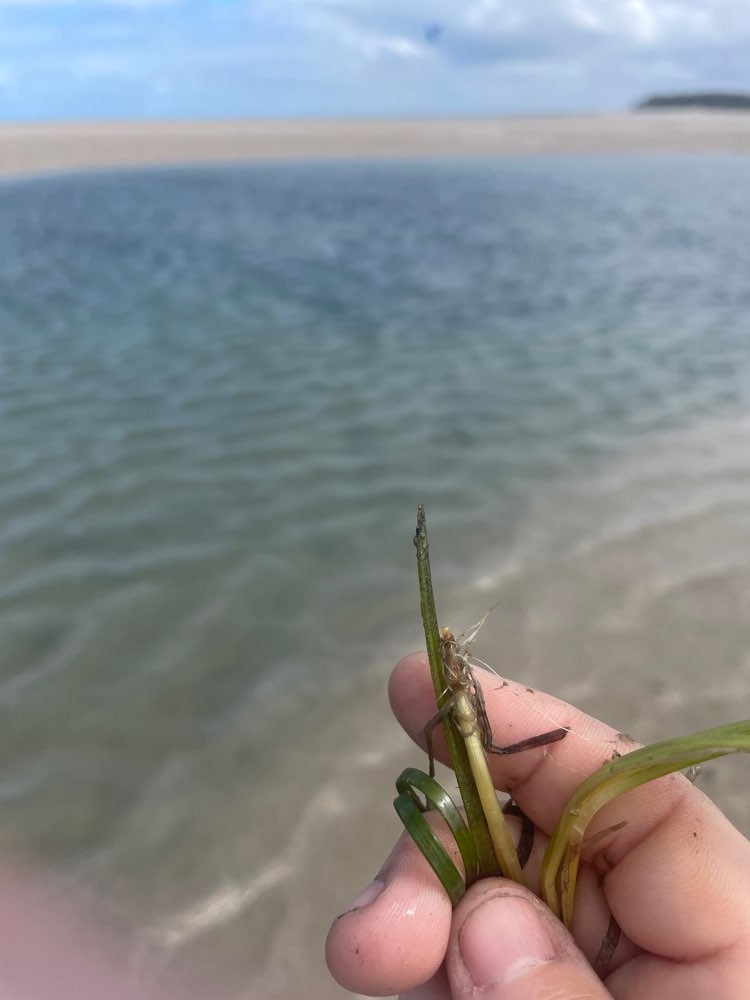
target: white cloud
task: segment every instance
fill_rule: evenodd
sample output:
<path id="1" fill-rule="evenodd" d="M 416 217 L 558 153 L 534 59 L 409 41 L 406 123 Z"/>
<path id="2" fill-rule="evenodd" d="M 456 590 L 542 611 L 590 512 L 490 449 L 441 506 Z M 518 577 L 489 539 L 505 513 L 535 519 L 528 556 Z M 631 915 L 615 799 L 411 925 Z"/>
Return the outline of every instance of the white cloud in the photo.
<path id="1" fill-rule="evenodd" d="M 519 29 L 523 24 L 525 18 L 521 4 L 514 7 L 502 3 L 497 0 L 476 0 L 466 10 L 464 15 L 465 23 L 471 28 L 477 30 L 491 25 L 496 31 L 500 27 L 507 31 L 513 31 Z"/>
<path id="2" fill-rule="evenodd" d="M 572 23 L 586 31 L 597 32 L 606 32 L 606 21 L 600 4 L 595 6 L 588 0 L 566 0 L 563 7 L 564 14 L 569 18 Z"/>
<path id="3" fill-rule="evenodd" d="M 750 89 L 750 0 L 464 0 L 279 0 L 1 0 L 0 65 L 10 67 L 18 93 L 32 95 L 46 87 L 44 97 L 26 99 L 32 114 L 46 113 L 49 95 L 99 108 L 116 92 L 123 106 L 138 113 L 160 88 L 165 112 L 193 113 L 196 102 L 202 113 L 376 113 L 488 113 L 619 108 L 652 91 L 668 89 Z"/>
<path id="4" fill-rule="evenodd" d="M 593 33 L 626 44 L 662 46 L 700 40 L 733 43 L 738 30 L 747 38 L 750 34 L 747 0 L 526 0 L 513 4 L 499 0 L 474 0 L 462 6 L 452 0 L 296 0 L 276 0 L 276 11 L 291 10 L 298 16 L 317 13 L 326 15 L 331 22 L 355 24 L 360 28 L 408 38 L 416 34 L 421 25 L 437 23 L 444 27 L 446 46 L 452 33 L 472 36 L 485 46 L 493 39 L 529 38 L 544 44 L 547 50 L 565 48 L 577 34 L 582 42 Z"/>
<path id="5" fill-rule="evenodd" d="M 269 21 L 282 18 L 284 24 L 304 24 L 311 50 L 354 75 L 359 64 L 399 63 L 404 67 L 423 56 L 419 71 L 440 87 L 446 101 L 469 101 L 473 91 L 478 107 L 506 110 L 623 107 L 651 91 L 672 87 L 750 89 L 750 63 L 745 54 L 750 43 L 749 0 L 517 0 L 469 0 L 463 5 L 451 0 L 248 0 L 248 9 L 262 7 Z M 422 84 L 404 68 L 401 86 L 407 102 Z M 399 77 L 395 70 L 383 88 L 397 89 Z"/>
<path id="6" fill-rule="evenodd" d="M 561 11 L 571 24 L 585 31 L 603 35 L 615 35 L 645 43 L 654 41 L 657 34 L 657 21 L 653 8 L 643 0 L 624 0 L 615 8 L 605 6 L 595 0 L 565 0 L 561 7 Z"/>
<path id="7" fill-rule="evenodd" d="M 389 54 L 408 59 L 419 58 L 425 55 L 423 48 L 415 44 L 410 40 L 405 38 L 384 36 L 380 38 L 368 38 L 367 43 L 371 58 L 376 58 L 381 54 Z"/>
<path id="8" fill-rule="evenodd" d="M 379 18 L 372 19 L 369 15 L 368 5 L 360 0 L 328 0 L 322 3 L 299 2 L 294 0 L 306 25 L 317 37 L 321 43 L 324 39 L 327 50 L 338 47 L 344 54 L 353 55 L 371 63 L 388 57 L 404 60 L 419 59 L 427 54 L 427 48 L 421 34 L 411 37 L 404 31 L 382 29 L 378 24 Z"/>
<path id="9" fill-rule="evenodd" d="M 741 28 L 743 36 L 750 34 L 750 21 L 745 0 L 623 0 L 604 2 L 600 0 L 560 0 L 559 5 L 550 2 L 547 6 L 550 11 L 558 5 L 562 15 L 573 25 L 583 30 L 644 44 L 658 44 L 666 46 L 683 43 L 689 40 L 719 43 L 723 40 L 729 44 L 735 39 L 737 30 Z"/>
<path id="10" fill-rule="evenodd" d="M 341 43 L 368 61 L 373 62 L 383 57 L 392 56 L 403 59 L 411 59 L 423 57 L 425 53 L 424 48 L 406 38 L 394 35 L 383 35 L 376 33 L 342 28 L 339 33 Z"/>

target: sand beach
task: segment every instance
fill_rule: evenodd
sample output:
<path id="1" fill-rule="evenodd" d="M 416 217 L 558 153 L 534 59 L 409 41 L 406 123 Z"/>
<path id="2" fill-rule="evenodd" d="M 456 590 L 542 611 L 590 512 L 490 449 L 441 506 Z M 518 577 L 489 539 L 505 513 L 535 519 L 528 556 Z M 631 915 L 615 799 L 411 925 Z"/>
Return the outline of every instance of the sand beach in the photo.
<path id="1" fill-rule="evenodd" d="M 750 116 L 741 112 L 710 112 L 691 110 L 573 116 L 403 120 L 203 120 L 19 123 L 0 124 L 0 175 L 158 164 L 169 165 L 284 159 L 374 157 L 630 154 L 750 153 Z"/>

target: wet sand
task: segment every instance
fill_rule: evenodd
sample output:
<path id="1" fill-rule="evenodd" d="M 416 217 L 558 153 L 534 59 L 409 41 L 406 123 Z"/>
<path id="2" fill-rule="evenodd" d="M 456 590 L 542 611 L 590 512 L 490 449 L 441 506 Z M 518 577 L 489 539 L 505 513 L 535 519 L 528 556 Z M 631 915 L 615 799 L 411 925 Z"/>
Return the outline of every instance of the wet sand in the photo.
<path id="1" fill-rule="evenodd" d="M 519 155 L 554 155 L 652 153 L 750 153 L 750 114 L 692 111 L 629 113 L 581 116 L 424 120 L 145 121 L 0 124 L 0 175 L 150 164 L 169 165 L 311 158 Z"/>

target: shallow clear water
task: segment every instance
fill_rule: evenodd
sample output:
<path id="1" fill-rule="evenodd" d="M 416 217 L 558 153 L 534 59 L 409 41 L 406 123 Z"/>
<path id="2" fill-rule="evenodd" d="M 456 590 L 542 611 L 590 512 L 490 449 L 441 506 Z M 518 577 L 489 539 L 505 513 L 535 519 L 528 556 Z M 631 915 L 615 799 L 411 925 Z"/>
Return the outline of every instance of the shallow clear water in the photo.
<path id="1" fill-rule="evenodd" d="M 499 670 L 533 679 L 646 738 L 750 715 L 748 647 L 750 432 L 750 160 L 719 158 L 305 164 L 113 173 L 4 183 L 0 188 L 0 694 L 4 747 L 0 767 L 5 842 L 102 888 L 133 922 L 157 923 L 164 940 L 203 939 L 209 956 L 231 950 L 227 928 L 264 896 L 263 928 L 285 925 L 263 894 L 294 876 L 279 810 L 294 801 L 317 829 L 328 829 L 338 813 L 316 805 L 298 773 L 331 760 L 330 705 L 351 703 L 365 684 L 379 691 L 391 657 L 420 643 L 411 533 L 418 500 L 428 505 L 439 607 L 455 626 L 467 625 L 501 597 L 485 636 Z M 191 906 L 223 887 L 236 894 L 221 919 L 190 922 Z M 349 737 L 372 746 L 366 707 Z M 727 804 L 741 823 L 745 805 L 726 788 Z"/>

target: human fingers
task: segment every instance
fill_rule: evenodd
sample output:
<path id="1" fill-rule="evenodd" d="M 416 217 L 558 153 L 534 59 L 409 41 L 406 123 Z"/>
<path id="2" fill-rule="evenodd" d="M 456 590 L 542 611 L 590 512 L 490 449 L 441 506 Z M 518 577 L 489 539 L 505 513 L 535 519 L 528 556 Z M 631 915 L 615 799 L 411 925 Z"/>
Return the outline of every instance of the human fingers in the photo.
<path id="1" fill-rule="evenodd" d="M 399 840 L 374 880 L 333 923 L 326 940 L 326 959 L 332 975 L 343 986 L 353 992 L 376 996 L 388 996 L 413 990 L 426 984 L 438 971 L 444 958 L 450 931 L 452 912 L 450 900 L 412 839 L 405 832 Z M 456 848 L 447 835 L 444 845 L 457 865 L 461 864 Z M 438 823 L 431 818 L 439 835 L 443 833 Z"/>
<path id="2" fill-rule="evenodd" d="M 714 1000 L 742 1000 L 748 995 L 747 985 L 750 974 L 750 844 L 707 797 L 691 786 L 644 838 L 620 857 L 615 843 L 611 869 L 603 877 L 603 889 L 615 917 L 629 936 L 643 951 L 619 966 L 607 979 L 608 988 L 617 996 L 650 1000 L 698 1000 L 710 996 Z"/>
<path id="3" fill-rule="evenodd" d="M 612 1000 L 612 996 L 602 984 L 564 927 L 531 892 L 503 879 L 485 879 L 471 888 L 456 907 L 446 960 L 446 968 L 451 1000 L 594 1000 Z"/>
<path id="4" fill-rule="evenodd" d="M 339 983 L 353 992 L 374 995 L 400 994 L 403 1000 L 450 1000 L 450 991 L 442 966 L 449 938 L 452 914 L 448 897 L 410 836 L 403 834 L 375 879 L 332 925 L 326 945 L 326 956 L 330 970 Z M 609 911 L 596 886 L 596 875 L 585 865 L 579 877 L 588 903 L 582 921 L 582 934 L 589 958 L 594 960 L 609 920 Z M 533 889 L 538 887 L 540 863 L 548 838 L 536 831 L 525 873 Z M 455 864 L 461 869 L 461 859 L 455 844 L 436 813 L 425 814 Z M 510 815 L 508 821 L 514 841 L 519 842 L 520 820 Z M 624 960 L 633 952 L 624 937 L 617 954 Z"/>
<path id="5" fill-rule="evenodd" d="M 578 897 L 572 930 L 587 954 L 595 953 L 602 929 L 590 919 L 595 900 L 601 892 L 625 936 L 637 946 L 626 956 L 616 953 L 615 982 L 625 990 L 617 995 L 646 997 L 650 983 L 662 983 L 653 996 L 665 996 L 662 976 L 670 974 L 671 963 L 700 963 L 708 971 L 715 956 L 722 955 L 718 973 L 714 963 L 714 983 L 719 975 L 730 981 L 737 972 L 731 956 L 748 954 L 750 935 L 750 844 L 700 791 L 678 773 L 640 787 L 606 805 L 590 824 L 583 855 L 600 875 L 583 881 Z M 545 694 L 483 674 L 484 698 L 495 742 L 505 745 L 559 725 L 571 727 L 568 737 L 546 748 L 513 755 L 490 755 L 490 767 L 497 787 L 508 789 L 525 813 L 544 830 L 551 833 L 573 791 L 591 772 L 614 756 L 635 748 L 635 744 L 602 723 Z M 403 659 L 394 670 L 390 686 L 391 702 L 403 726 L 419 742 L 424 720 L 434 712 L 434 693 L 423 653 Z M 445 744 L 436 737 L 435 752 L 445 760 Z M 632 992 L 624 986 L 631 981 L 639 986 Z M 653 957 L 638 955 L 641 949 Z"/>
<path id="6" fill-rule="evenodd" d="M 451 910 L 448 898 L 421 854 L 408 835 L 403 835 L 374 881 L 334 924 L 328 936 L 326 954 L 331 972 L 340 983 L 352 991 L 374 995 L 385 995 L 424 988 L 438 996 L 440 987 L 428 982 L 435 975 L 443 960 L 450 930 Z M 410 713 L 420 719 L 428 719 L 434 712 L 434 697 L 424 657 L 409 657 L 397 666 L 393 675 L 391 691 L 397 714 Z M 595 955 L 607 924 L 606 908 L 599 902 L 596 919 L 590 920 L 590 952 Z M 537 839 L 528 870 L 532 881 L 536 879 L 543 847 Z M 443 842 L 456 863 L 461 864 L 454 841 L 447 835 Z M 533 751 L 527 756 L 532 759 L 544 751 Z M 412 727 L 421 733 L 423 722 Z M 417 691 L 414 697 L 409 689 L 410 685 Z M 437 831 L 442 834 L 441 824 L 437 821 Z M 533 735 L 531 727 L 524 735 Z"/>

